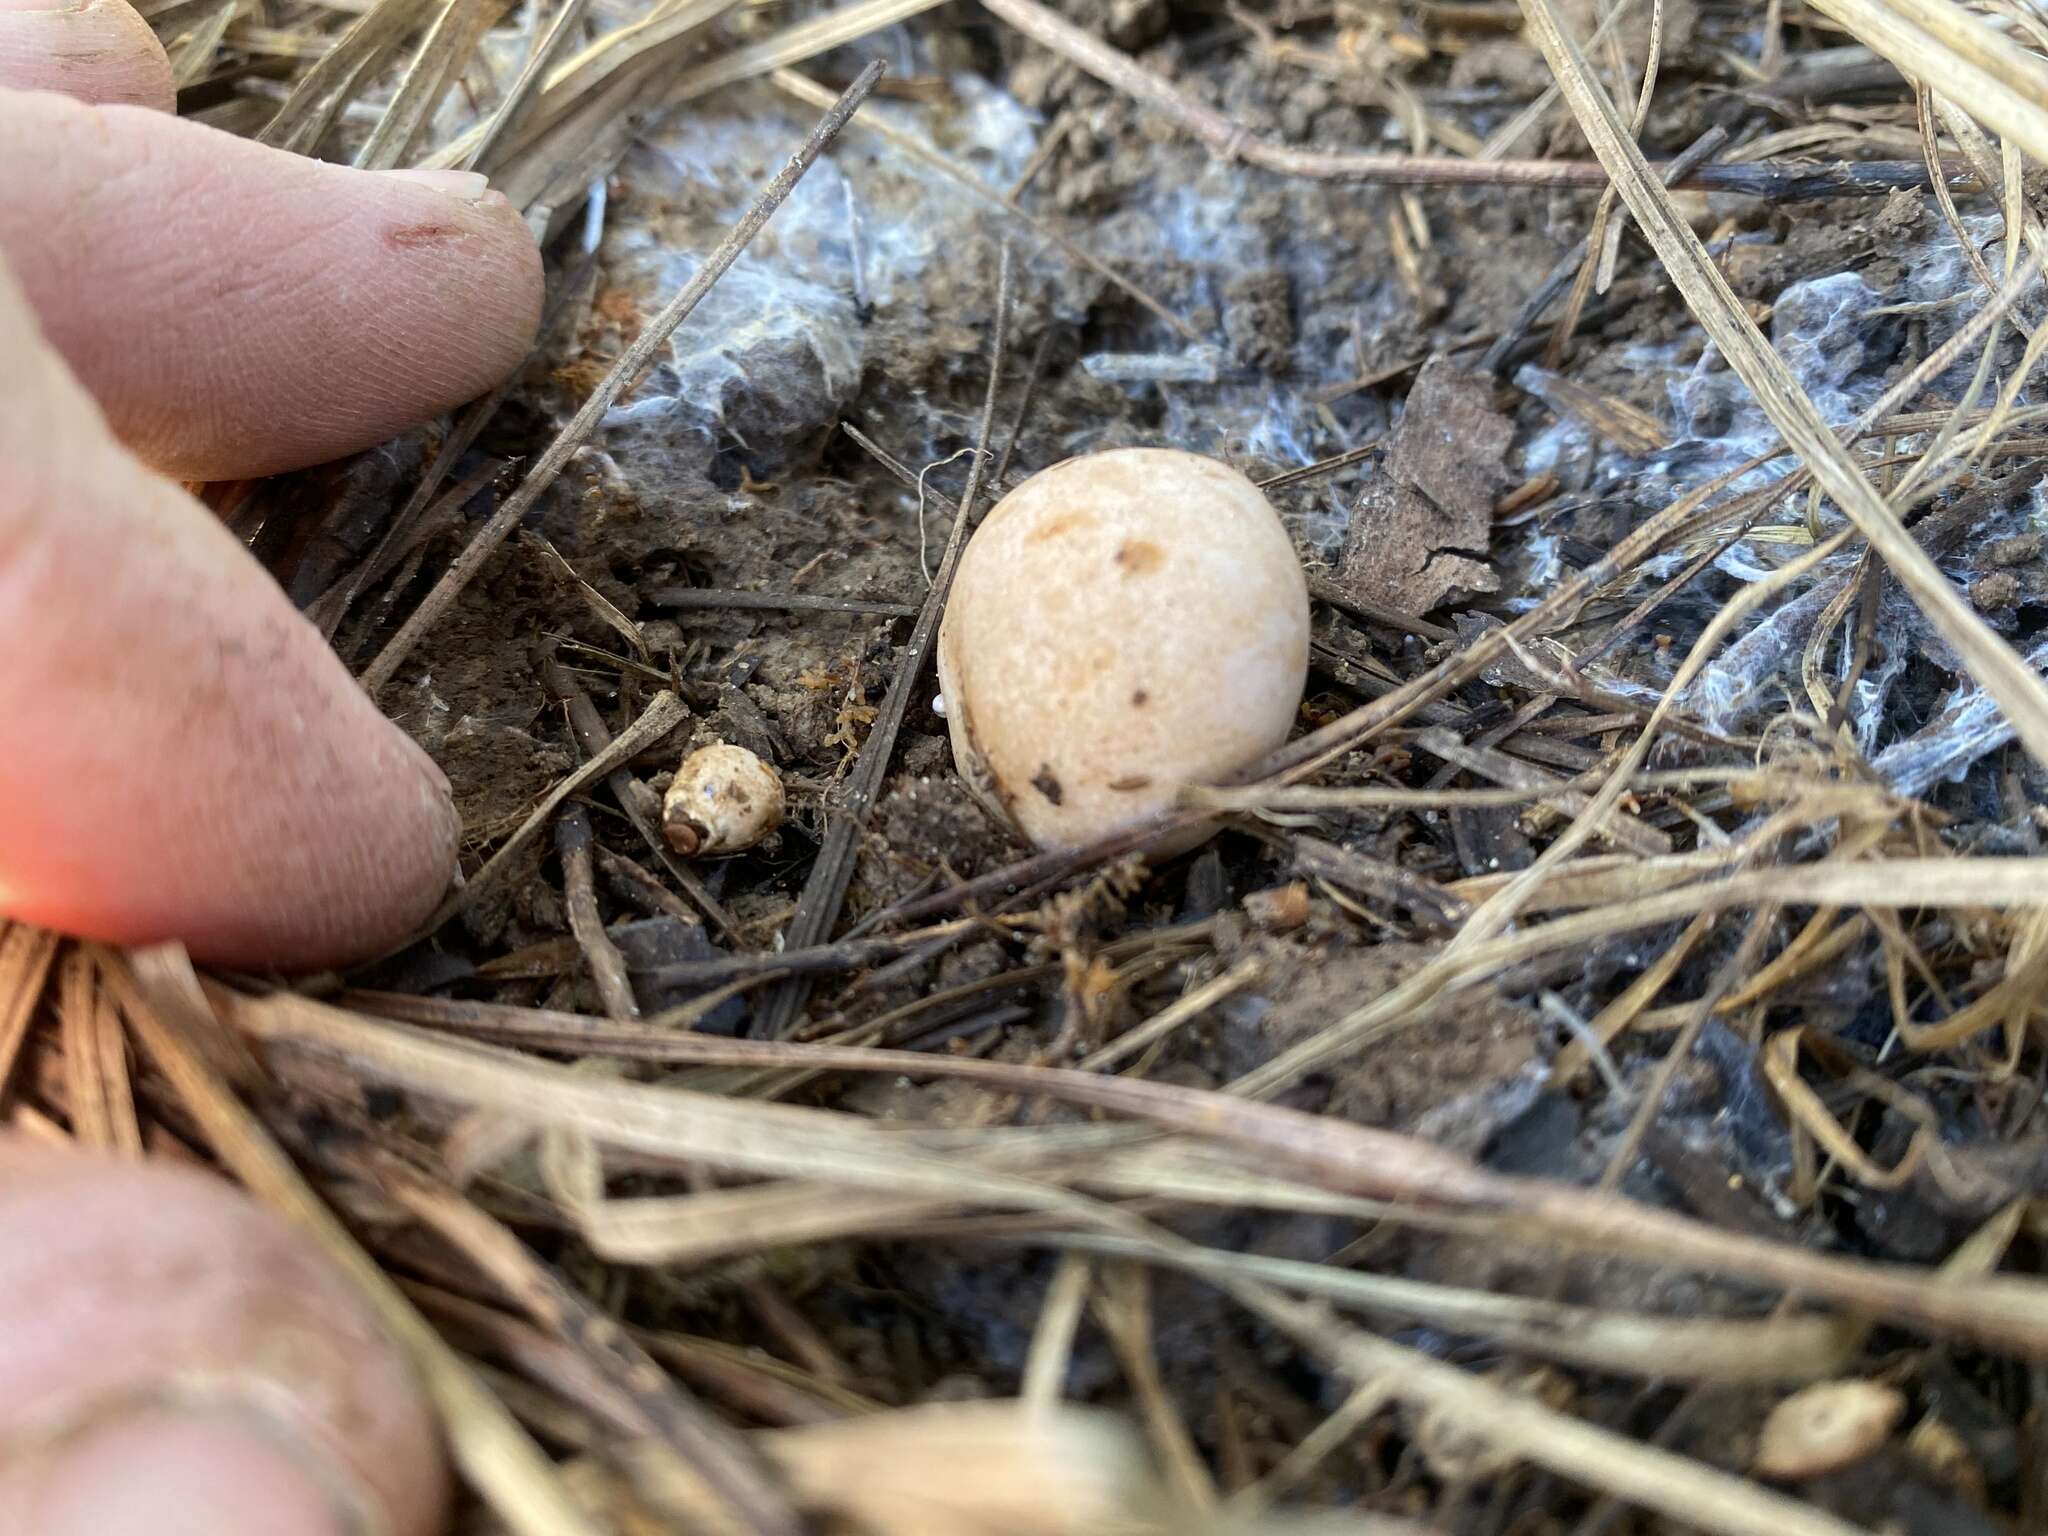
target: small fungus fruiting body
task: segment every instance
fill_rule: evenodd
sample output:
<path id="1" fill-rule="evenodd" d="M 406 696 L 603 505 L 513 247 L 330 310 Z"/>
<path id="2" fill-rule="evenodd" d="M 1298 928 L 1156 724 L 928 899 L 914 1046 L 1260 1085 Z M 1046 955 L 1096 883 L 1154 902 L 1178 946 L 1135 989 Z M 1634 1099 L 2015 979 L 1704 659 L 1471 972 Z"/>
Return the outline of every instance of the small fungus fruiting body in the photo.
<path id="1" fill-rule="evenodd" d="M 663 832 L 672 846 L 686 856 L 715 856 L 743 851 L 762 842 L 782 824 L 785 808 L 784 788 L 776 770 L 751 751 L 733 744 L 717 743 L 693 751 L 681 764 L 663 800 Z"/>
<path id="2" fill-rule="evenodd" d="M 1778 1404 L 1765 1420 L 1752 1467 L 1759 1476 L 1778 1479 L 1798 1479 L 1819 1476 L 1842 1469 L 1870 1454 L 1887 1439 L 1907 1409 L 1904 1396 L 1896 1389 L 1872 1380 L 1842 1380 L 1809 1385 Z"/>
<path id="3" fill-rule="evenodd" d="M 1218 461 L 1178 450 L 1112 450 L 1063 462 L 1028 479 L 1002 499 L 972 536 L 961 560 L 940 633 L 938 667 L 956 764 L 982 801 L 1040 847 L 1077 847 L 1170 808 L 1183 785 L 1225 776 L 1284 742 L 1298 709 L 1308 669 L 1309 611 L 1305 580 L 1290 539 L 1264 495 L 1240 472 Z"/>

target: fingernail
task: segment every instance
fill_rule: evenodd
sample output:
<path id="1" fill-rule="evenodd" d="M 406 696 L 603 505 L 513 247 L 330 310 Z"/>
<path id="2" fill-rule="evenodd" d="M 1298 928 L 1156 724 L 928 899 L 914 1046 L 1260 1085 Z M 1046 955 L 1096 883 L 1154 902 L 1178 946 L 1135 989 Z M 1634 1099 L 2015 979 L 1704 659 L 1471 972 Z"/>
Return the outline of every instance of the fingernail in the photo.
<path id="1" fill-rule="evenodd" d="M 383 175 L 393 179 L 407 181 L 466 202 L 478 202 L 489 190 L 489 180 L 483 173 L 446 169 L 400 169 L 382 171 Z"/>
<path id="2" fill-rule="evenodd" d="M 293 1444 L 285 1431 L 252 1414 L 225 1407 L 183 1408 L 165 1405 L 133 1410 L 83 1427 L 51 1450 L 39 1476 L 31 1479 L 24 1530 L 43 1536 L 284 1536 L 364 1536 L 364 1522 L 320 1471 L 310 1453 Z"/>

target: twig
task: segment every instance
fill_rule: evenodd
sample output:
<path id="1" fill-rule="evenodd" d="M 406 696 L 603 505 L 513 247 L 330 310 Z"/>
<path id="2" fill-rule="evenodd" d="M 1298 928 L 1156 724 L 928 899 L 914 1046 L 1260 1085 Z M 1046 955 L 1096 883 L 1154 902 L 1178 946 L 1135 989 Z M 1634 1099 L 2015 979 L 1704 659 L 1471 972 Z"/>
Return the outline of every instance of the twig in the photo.
<path id="1" fill-rule="evenodd" d="M 1103 82 L 1167 116 L 1223 158 L 1303 179 L 1411 186 L 1461 185 L 1604 188 L 1610 179 L 1601 163 L 1580 161 L 1497 161 L 1421 155 L 1376 155 L 1294 149 L 1263 138 L 1186 95 L 1165 80 L 1033 0 L 981 0 L 986 9 Z M 1687 187 L 1747 193 L 1780 201 L 1854 195 L 1880 196 L 1892 190 L 1927 186 L 1927 171 L 1918 161 L 1815 163 L 1762 161 L 1696 169 L 1682 184 Z M 1975 174 L 1962 167 L 1952 172 L 1958 186 L 1976 186 Z"/>
<path id="2" fill-rule="evenodd" d="M 642 331 L 551 444 L 518 489 L 491 518 L 362 675 L 363 686 L 373 695 L 386 685 L 423 636 L 457 600 L 473 578 L 546 491 L 618 399 L 667 345 L 669 338 L 731 266 L 841 130 L 880 80 L 885 65 L 877 59 L 867 66 L 818 123 L 802 147 L 757 196 L 749 210 L 680 291 Z"/>
<path id="3" fill-rule="evenodd" d="M 1439 643 L 1458 639 L 1456 632 L 1418 617 L 1406 615 L 1354 595 L 1324 576 L 1310 573 L 1308 583 L 1311 597 L 1368 622 L 1416 635 L 1424 639 Z"/>
<path id="4" fill-rule="evenodd" d="M 884 616 L 895 618 L 914 617 L 919 610 L 911 605 L 809 594 L 706 589 L 674 585 L 644 593 L 645 600 L 658 607 L 680 611 L 711 610 L 758 611 L 764 612 L 807 611 Z"/>
<path id="5" fill-rule="evenodd" d="M 1471 905 L 1438 885 L 1393 863 L 1376 860 L 1354 850 L 1314 838 L 1298 837 L 1292 841 L 1294 867 L 1298 873 L 1323 879 L 1345 889 L 1373 896 L 1406 908 L 1427 923 L 1451 929 L 1470 914 Z"/>
<path id="6" fill-rule="evenodd" d="M 728 938 L 737 936 L 735 925 L 711 892 L 670 848 L 662 835 L 651 792 L 623 762 L 605 778 L 617 804 L 670 875 Z M 542 681 L 566 708 L 571 729 L 582 749 L 594 759 L 603 755 L 611 748 L 613 737 L 588 696 L 549 655 L 542 662 Z"/>
<path id="7" fill-rule="evenodd" d="M 1255 482 L 1262 491 L 1276 489 L 1310 479 L 1333 473 L 1341 469 L 1363 461 L 1381 450 L 1384 440 L 1376 437 L 1374 440 L 1310 464 L 1276 474 Z"/>
<path id="8" fill-rule="evenodd" d="M 929 929 L 912 933 L 839 940 L 800 948 L 729 955 L 713 959 L 684 961 L 649 969 L 645 974 L 650 985 L 669 990 L 711 989 L 738 980 L 767 975 L 810 977 L 841 973 L 898 957 L 907 947 L 936 937 Z M 953 925 L 948 934 L 973 930 L 979 925 L 969 922 Z"/>
<path id="9" fill-rule="evenodd" d="M 659 693 L 632 727 L 554 786 L 521 826 L 506 840 L 466 885 L 451 894 L 429 919 L 422 932 L 431 933 L 466 909 L 507 871 L 514 857 L 527 844 L 564 800 L 598 777 L 606 775 L 660 739 L 684 720 L 688 714 L 674 694 Z"/>
<path id="10" fill-rule="evenodd" d="M 838 815 L 831 821 L 784 938 L 787 949 L 807 948 L 824 941 L 836 921 L 851 877 L 859 836 L 886 773 L 895 742 L 928 659 L 965 542 L 990 456 L 989 447 L 1006 348 L 1011 298 L 1012 258 L 1008 243 L 1001 247 L 990 364 L 982 416 L 967 481 L 936 573 L 891 686 L 847 782 Z M 777 1039 L 788 1030 L 809 995 L 810 980 L 798 976 L 783 984 L 764 1002 L 761 1033 Z"/>
<path id="11" fill-rule="evenodd" d="M 616 890 L 625 897 L 649 912 L 671 917 L 687 925 L 701 928 L 702 922 L 697 912 L 679 898 L 637 861 L 599 844 L 594 851 L 597 864 L 611 880 Z"/>
<path id="12" fill-rule="evenodd" d="M 597 905 L 593 871 L 593 838 L 589 817 L 580 805 L 569 803 L 556 823 L 556 846 L 562 862 L 566 903 L 571 929 L 588 963 L 608 1017 L 629 1022 L 639 1017 L 639 1010 L 623 958 L 606 932 Z"/>

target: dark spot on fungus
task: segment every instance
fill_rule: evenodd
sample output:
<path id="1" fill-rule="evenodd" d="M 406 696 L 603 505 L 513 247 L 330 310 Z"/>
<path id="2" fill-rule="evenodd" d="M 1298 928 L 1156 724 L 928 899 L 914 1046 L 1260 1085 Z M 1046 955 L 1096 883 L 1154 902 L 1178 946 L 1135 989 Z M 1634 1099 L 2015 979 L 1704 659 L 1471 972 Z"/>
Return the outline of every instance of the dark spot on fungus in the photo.
<path id="1" fill-rule="evenodd" d="M 1164 553 L 1158 544 L 1147 540 L 1126 540 L 1118 549 L 1114 557 L 1116 564 L 1124 569 L 1127 575 L 1145 574 L 1156 570 L 1164 563 Z"/>
<path id="2" fill-rule="evenodd" d="M 387 245 L 396 249 L 413 249 L 433 246 L 467 238 L 469 232 L 459 226 L 450 224 L 421 224 L 387 229 L 384 238 Z"/>
<path id="3" fill-rule="evenodd" d="M 1057 538 L 1066 533 L 1079 530 L 1092 525 L 1092 519 L 1075 513 L 1069 513 L 1050 520 L 1029 536 L 1032 542 L 1046 542 Z"/>
<path id="4" fill-rule="evenodd" d="M 1149 701 L 1149 693 L 1144 689 L 1140 688 L 1133 691 L 1131 698 L 1131 704 L 1135 707 L 1143 708 Z"/>
<path id="5" fill-rule="evenodd" d="M 1149 787 L 1152 781 L 1148 775 L 1128 775 L 1110 782 L 1107 787 L 1114 792 L 1135 792 Z"/>
<path id="6" fill-rule="evenodd" d="M 1047 801 L 1056 806 L 1063 802 L 1063 788 L 1048 766 L 1042 765 L 1036 776 L 1031 781 L 1032 785 Z"/>

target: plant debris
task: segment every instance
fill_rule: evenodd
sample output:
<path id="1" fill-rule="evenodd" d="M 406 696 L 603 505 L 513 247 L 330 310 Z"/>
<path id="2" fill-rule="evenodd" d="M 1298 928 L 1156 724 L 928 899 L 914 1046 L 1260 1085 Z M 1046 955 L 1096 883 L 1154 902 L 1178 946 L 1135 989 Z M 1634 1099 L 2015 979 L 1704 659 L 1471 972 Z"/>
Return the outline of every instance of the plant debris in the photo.
<path id="1" fill-rule="evenodd" d="M 1383 470 L 1370 481 L 1352 511 L 1349 534 L 1336 579 L 1352 596 L 1417 618 L 1448 602 L 1497 591 L 1500 583 L 1487 560 L 1496 501 L 1509 482 L 1504 457 L 1514 435 L 1513 422 L 1493 409 L 1491 383 L 1481 376 L 1461 371 L 1445 359 L 1434 359 L 1420 370 L 1387 446 Z"/>

